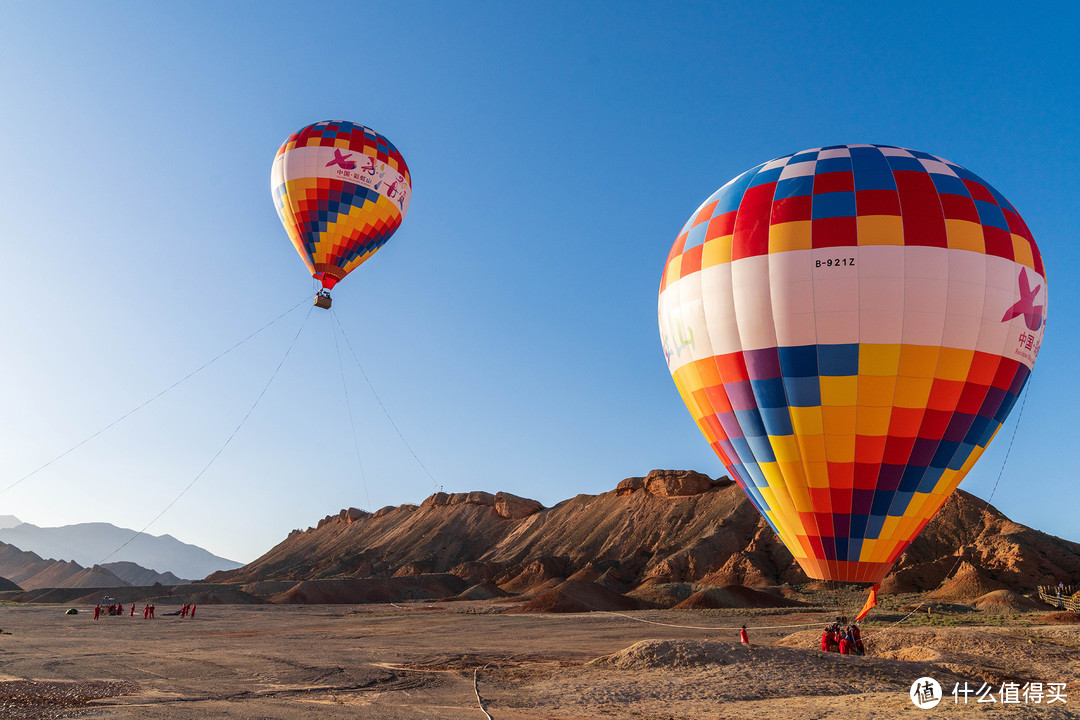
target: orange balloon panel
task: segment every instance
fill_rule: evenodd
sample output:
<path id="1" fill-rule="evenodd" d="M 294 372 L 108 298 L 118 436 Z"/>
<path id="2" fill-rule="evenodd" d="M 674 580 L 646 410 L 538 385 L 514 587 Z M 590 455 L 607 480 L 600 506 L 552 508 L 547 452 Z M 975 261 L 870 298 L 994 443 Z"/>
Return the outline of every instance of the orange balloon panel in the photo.
<path id="1" fill-rule="evenodd" d="M 364 126 L 342 121 L 328 121 L 310 125 L 293 134 L 279 149 L 272 168 L 271 187 L 278 213 L 294 246 L 314 277 L 329 289 L 378 250 L 398 228 L 407 210 L 411 192 L 411 176 L 402 156 L 386 138 Z"/>
<path id="2" fill-rule="evenodd" d="M 680 233 L 666 263 L 659 296 L 659 328 L 670 371 L 687 406 L 712 448 L 811 578 L 869 582 L 880 580 L 965 476 L 1003 422 L 1025 384 L 1041 344 L 1046 318 L 1046 275 L 1037 246 L 1019 214 L 995 189 L 962 167 L 927 153 L 886 146 L 846 145 L 800 152 L 761 165 L 727 183 L 697 210 Z"/>

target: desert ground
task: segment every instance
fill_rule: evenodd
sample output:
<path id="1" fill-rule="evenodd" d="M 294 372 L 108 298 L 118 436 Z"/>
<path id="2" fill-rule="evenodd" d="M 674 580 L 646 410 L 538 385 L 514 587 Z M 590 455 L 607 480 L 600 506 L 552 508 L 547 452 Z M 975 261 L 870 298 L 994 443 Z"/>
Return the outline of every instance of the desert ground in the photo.
<path id="1" fill-rule="evenodd" d="M 0 718 L 66 718 L 417 718 L 530 720 L 786 718 L 893 718 L 945 716 L 1080 718 L 1080 625 L 1038 622 L 1039 614 L 1000 616 L 966 614 L 954 625 L 947 615 L 915 616 L 897 626 L 888 613 L 864 630 L 870 652 L 862 657 L 819 652 L 823 611 L 800 609 L 661 611 L 525 614 L 508 612 L 506 603 L 468 601 L 393 605 L 203 605 L 192 620 L 166 614 L 177 608 L 159 605 L 155 621 L 126 615 L 93 620 L 93 612 L 65 615 L 66 606 L 0 606 Z M 1065 702 L 1000 702 L 1003 683 L 1065 683 Z M 944 700 L 933 710 L 916 709 L 908 695 L 914 679 L 933 676 L 943 686 Z M 992 685 L 998 703 L 955 703 L 951 691 L 957 682 Z M 740 645 L 737 627 L 748 625 L 751 645 Z"/>

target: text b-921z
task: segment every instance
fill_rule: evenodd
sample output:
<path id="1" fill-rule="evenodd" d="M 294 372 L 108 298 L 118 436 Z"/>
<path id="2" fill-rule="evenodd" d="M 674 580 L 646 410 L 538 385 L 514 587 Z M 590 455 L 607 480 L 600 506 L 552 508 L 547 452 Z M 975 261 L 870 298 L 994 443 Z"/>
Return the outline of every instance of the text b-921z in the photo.
<path id="1" fill-rule="evenodd" d="M 815 260 L 815 268 L 826 267 L 855 266 L 855 257 L 851 256 L 852 257 L 841 257 L 825 259 L 819 259 Z"/>

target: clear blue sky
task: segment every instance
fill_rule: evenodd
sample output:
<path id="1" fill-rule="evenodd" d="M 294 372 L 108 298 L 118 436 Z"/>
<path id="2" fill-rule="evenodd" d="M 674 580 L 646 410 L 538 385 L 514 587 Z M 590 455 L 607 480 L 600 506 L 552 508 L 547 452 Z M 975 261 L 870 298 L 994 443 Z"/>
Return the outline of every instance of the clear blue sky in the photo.
<path id="1" fill-rule="evenodd" d="M 6 3 L 0 53 L 0 318 L 0 486 L 8 485 L 147 399 L 311 294 L 311 280 L 278 221 L 268 187 L 276 147 L 293 131 L 318 120 L 346 119 L 368 125 L 392 139 L 408 161 L 415 185 L 409 215 L 389 243 L 334 291 L 334 307 L 385 406 L 423 464 L 446 491 L 503 490 L 553 503 L 575 494 L 605 492 L 624 477 L 666 467 L 725 473 L 678 398 L 657 337 L 656 299 L 662 265 L 678 231 L 700 202 L 731 177 L 772 157 L 824 144 L 878 142 L 926 150 L 966 166 L 998 188 L 1023 214 L 1045 256 L 1050 288 L 1049 325 L 1018 433 L 994 503 L 1017 521 L 1078 541 L 1075 360 L 1078 338 L 1075 236 L 1078 96 L 1077 9 L 1063 3 L 1056 14 L 1012 4 L 850 4 L 847 8 L 790 3 L 133 3 Z M 351 364 L 345 370 L 363 458 L 360 472 L 327 313 L 315 309 L 280 373 L 235 439 L 187 494 L 150 528 L 245 562 L 339 508 L 419 502 L 434 489 Z M 0 511 L 43 526 L 100 520 L 141 529 L 196 477 L 251 407 L 303 320 L 307 303 L 266 332 L 67 457 L 0 496 Z M 998 475 L 1016 411 L 962 487 L 986 498 Z"/>

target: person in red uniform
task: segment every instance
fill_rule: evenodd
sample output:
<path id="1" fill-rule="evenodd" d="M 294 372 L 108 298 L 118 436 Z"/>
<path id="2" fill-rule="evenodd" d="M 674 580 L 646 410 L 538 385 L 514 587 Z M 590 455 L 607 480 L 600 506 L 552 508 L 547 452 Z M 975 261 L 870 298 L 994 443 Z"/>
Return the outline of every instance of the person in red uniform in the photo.
<path id="1" fill-rule="evenodd" d="M 149 606 L 149 619 L 154 619 L 154 613 L 155 607 L 153 603 L 152 602 Z"/>
<path id="2" fill-rule="evenodd" d="M 195 614 L 195 610 L 197 606 L 194 604 L 192 604 L 189 616 L 191 618 L 193 618 Z"/>
<path id="3" fill-rule="evenodd" d="M 841 634 L 839 641 L 839 654 L 851 654 L 851 644 L 848 639 L 846 635 Z"/>
<path id="4" fill-rule="evenodd" d="M 740 639 L 742 644 L 749 644 L 747 632 L 745 625 L 742 625 L 740 633 Z"/>
<path id="5" fill-rule="evenodd" d="M 95 606 L 94 613 L 94 621 L 98 620 L 101 612 L 101 607 L 99 606 Z"/>
<path id="6" fill-rule="evenodd" d="M 130 617 L 133 617 L 134 615 L 136 604 L 133 602 L 131 606 L 130 615 Z"/>

